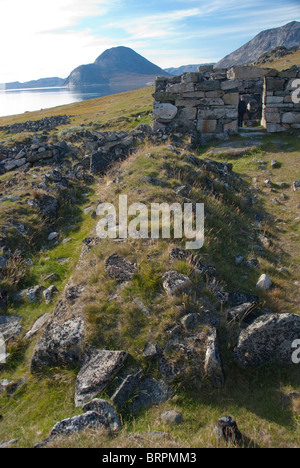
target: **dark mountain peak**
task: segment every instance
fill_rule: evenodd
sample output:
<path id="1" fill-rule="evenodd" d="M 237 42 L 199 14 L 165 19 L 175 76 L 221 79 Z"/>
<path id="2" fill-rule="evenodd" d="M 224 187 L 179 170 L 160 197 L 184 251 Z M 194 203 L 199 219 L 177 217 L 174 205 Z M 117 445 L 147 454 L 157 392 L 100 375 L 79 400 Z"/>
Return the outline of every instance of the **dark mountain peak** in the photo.
<path id="1" fill-rule="evenodd" d="M 162 69 L 152 63 L 136 52 L 130 48 L 122 46 L 118 46 L 105 51 L 96 59 L 94 63 L 99 66 L 100 66 L 104 73 L 106 72 L 113 73 L 134 73 L 148 75 L 162 74 L 166 74 Z"/>
<path id="2" fill-rule="evenodd" d="M 154 82 L 156 75 L 167 75 L 169 74 L 130 48 L 122 46 L 118 46 L 104 51 L 95 61 L 94 63 L 77 67 L 70 75 L 67 80 L 66 84 L 71 87 L 106 85 L 111 87 L 111 89 L 119 89 L 119 92 L 146 86 L 150 82 Z"/>
<path id="3" fill-rule="evenodd" d="M 296 48 L 300 45 L 300 22 L 296 21 L 293 21 L 281 27 L 266 30 L 259 33 L 250 41 L 232 53 L 227 56 L 216 64 L 215 68 L 228 68 L 235 65 L 241 65 L 257 61 L 262 54 L 273 50 L 277 47 L 282 46 L 286 47 L 287 49 Z"/>

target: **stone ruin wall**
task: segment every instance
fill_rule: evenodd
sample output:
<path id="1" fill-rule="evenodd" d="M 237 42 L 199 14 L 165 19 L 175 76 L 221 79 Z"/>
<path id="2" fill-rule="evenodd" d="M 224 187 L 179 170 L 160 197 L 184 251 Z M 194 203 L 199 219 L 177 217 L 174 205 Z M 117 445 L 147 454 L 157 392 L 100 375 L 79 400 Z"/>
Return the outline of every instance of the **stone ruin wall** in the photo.
<path id="1" fill-rule="evenodd" d="M 226 133 L 237 133 L 238 129 L 238 102 L 239 98 L 238 83 L 236 80 L 227 80 L 226 71 L 221 70 L 215 73 L 209 70 L 197 73 L 187 73 L 180 76 L 170 77 L 158 77 L 156 80 L 156 86 L 154 96 L 154 130 L 169 128 L 182 131 L 191 130 L 196 131 L 206 136 L 213 136 Z"/>
<path id="2" fill-rule="evenodd" d="M 286 131 L 293 128 L 300 128 L 300 105 L 292 102 L 292 84 L 295 79 L 300 78 L 300 70 L 297 66 L 280 73 L 274 69 L 243 66 L 229 69 L 214 69 L 210 67 L 199 67 L 199 73 L 186 73 L 180 76 L 164 77 L 158 77 L 155 84 L 154 103 L 154 130 L 169 129 L 176 131 L 195 131 L 206 139 L 218 137 L 224 138 L 227 134 L 238 134 L 238 106 L 239 96 L 243 94 L 247 103 L 250 101 L 254 103 L 255 112 L 247 114 L 246 121 L 250 120 L 249 125 L 255 125 L 255 121 L 259 121 L 269 132 Z"/>
<path id="3" fill-rule="evenodd" d="M 300 69 L 294 68 L 280 73 L 276 76 L 272 77 L 265 76 L 264 80 L 263 99 L 263 106 L 262 125 L 271 133 L 287 131 L 293 129 L 300 129 L 300 103 L 293 102 L 292 94 L 295 89 L 293 86 L 295 79 L 300 79 Z M 300 101 L 300 90 L 297 94 Z"/>

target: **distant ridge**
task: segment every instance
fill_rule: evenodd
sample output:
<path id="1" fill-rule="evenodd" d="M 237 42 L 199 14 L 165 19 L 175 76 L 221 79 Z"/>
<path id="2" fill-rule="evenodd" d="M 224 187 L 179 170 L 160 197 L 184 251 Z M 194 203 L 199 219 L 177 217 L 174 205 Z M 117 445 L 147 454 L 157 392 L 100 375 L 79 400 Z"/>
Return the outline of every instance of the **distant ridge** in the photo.
<path id="1" fill-rule="evenodd" d="M 49 78 L 42 78 L 37 80 L 33 80 L 21 83 L 22 82 L 12 82 L 8 83 L 0 84 L 0 89 L 5 89 L 9 90 L 14 89 L 25 89 L 53 87 L 59 87 L 64 85 L 65 81 L 66 80 L 61 78 L 55 77 L 51 77 Z"/>
<path id="2" fill-rule="evenodd" d="M 183 73 L 196 72 L 198 71 L 198 67 L 202 65 L 215 65 L 215 63 L 207 63 L 203 64 L 196 64 L 186 65 L 175 68 L 174 67 L 170 68 L 166 68 L 165 71 L 171 75 L 178 76 L 182 75 Z"/>
<path id="3" fill-rule="evenodd" d="M 271 51 L 278 47 L 282 46 L 288 49 L 297 48 L 300 44 L 300 22 L 294 21 L 281 27 L 267 30 L 260 33 L 240 48 L 228 55 L 216 64 L 214 68 L 228 68 L 232 66 L 245 64 L 257 61 L 264 53 Z"/>

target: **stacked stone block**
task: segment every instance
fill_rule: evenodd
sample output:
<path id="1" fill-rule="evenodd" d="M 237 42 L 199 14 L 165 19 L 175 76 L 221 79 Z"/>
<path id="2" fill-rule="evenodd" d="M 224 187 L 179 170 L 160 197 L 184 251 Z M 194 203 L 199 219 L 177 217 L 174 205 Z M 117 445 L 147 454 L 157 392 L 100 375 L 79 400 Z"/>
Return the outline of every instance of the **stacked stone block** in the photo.
<path id="1" fill-rule="evenodd" d="M 195 73 L 187 73 L 177 77 L 158 77 L 156 81 L 156 87 L 154 95 L 154 130 L 170 128 L 173 130 L 195 130 L 207 137 L 232 133 L 237 133 L 238 129 L 238 107 L 239 93 L 237 80 L 228 80 L 226 74 L 226 70 L 218 70 L 214 72 L 208 69 Z"/>
<path id="2" fill-rule="evenodd" d="M 215 70 L 211 67 L 199 67 L 199 73 L 186 73 L 180 76 L 170 77 L 160 77 L 156 79 L 154 98 L 154 130 L 166 129 L 182 131 L 192 130 L 196 131 L 207 139 L 238 133 L 238 101 L 241 94 L 247 95 L 248 100 L 256 99 L 259 104 L 254 119 L 260 119 L 262 110 L 262 118 L 261 122 L 268 132 L 280 132 L 300 128 L 300 104 L 292 99 L 292 94 L 295 89 L 295 80 L 300 79 L 300 68 L 296 67 L 280 72 L 274 69 L 249 66 L 240 66 L 229 69 L 219 69 Z M 300 101 L 300 90 L 298 94 Z"/>
<path id="3" fill-rule="evenodd" d="M 296 67 L 293 67 L 288 70 L 277 72 L 276 76 L 270 77 L 266 76 L 264 79 L 263 106 L 263 111 L 262 124 L 270 133 L 287 131 L 291 129 L 300 129 L 300 89 L 298 93 L 294 93 L 294 99 L 293 97 L 293 93 L 296 89 L 297 84 L 296 80 L 300 79 L 300 68 Z M 299 81 L 298 82 L 298 86 L 300 85 Z"/>

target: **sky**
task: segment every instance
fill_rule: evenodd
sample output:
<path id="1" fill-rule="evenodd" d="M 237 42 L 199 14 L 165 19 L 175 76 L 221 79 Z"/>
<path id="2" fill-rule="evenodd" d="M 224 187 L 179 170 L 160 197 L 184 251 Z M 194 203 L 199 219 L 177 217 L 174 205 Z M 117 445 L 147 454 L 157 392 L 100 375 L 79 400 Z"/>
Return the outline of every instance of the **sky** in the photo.
<path id="1" fill-rule="evenodd" d="M 243 45 L 263 30 L 281 26 L 292 21 L 300 21 L 300 0 L 238 0 L 146 0 L 79 0 L 0 0 L 0 83 L 15 81 L 23 82 L 34 79 L 57 76 L 65 79 L 76 66 L 93 62 L 104 50 L 121 45 L 131 48 L 162 68 L 175 67 L 183 65 L 216 62 Z"/>

